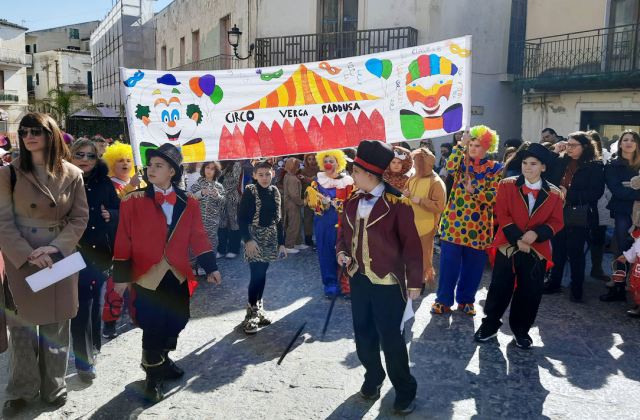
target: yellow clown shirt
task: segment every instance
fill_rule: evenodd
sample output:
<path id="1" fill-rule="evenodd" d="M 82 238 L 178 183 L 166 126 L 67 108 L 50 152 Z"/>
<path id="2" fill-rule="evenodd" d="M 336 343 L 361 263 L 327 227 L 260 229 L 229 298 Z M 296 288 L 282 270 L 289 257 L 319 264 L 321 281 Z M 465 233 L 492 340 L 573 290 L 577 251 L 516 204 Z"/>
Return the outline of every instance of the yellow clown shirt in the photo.
<path id="1" fill-rule="evenodd" d="M 439 232 L 442 240 L 456 244 L 476 249 L 483 250 L 492 242 L 494 229 L 493 222 L 493 208 L 496 198 L 498 184 L 502 176 L 503 163 L 486 159 L 476 161 L 466 156 L 464 147 L 456 146 L 446 162 L 447 173 L 454 177 L 454 181 L 447 205 L 441 217 Z M 471 184 L 474 188 L 471 194 L 465 189 L 464 184 L 467 179 L 471 179 Z"/>

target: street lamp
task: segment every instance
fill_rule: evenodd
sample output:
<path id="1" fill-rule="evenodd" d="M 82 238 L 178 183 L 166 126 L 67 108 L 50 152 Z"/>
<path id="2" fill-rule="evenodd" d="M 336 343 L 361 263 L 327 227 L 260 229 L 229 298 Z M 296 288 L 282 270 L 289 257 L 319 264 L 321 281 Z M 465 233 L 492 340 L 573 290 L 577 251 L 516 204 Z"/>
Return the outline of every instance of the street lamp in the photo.
<path id="1" fill-rule="evenodd" d="M 253 51 L 255 46 L 252 42 L 249 46 L 249 54 L 245 57 L 240 57 L 237 52 L 237 48 L 239 44 L 239 39 L 242 33 L 235 23 L 233 28 L 227 32 L 228 34 L 228 42 L 233 48 L 235 57 L 240 60 L 245 60 L 251 57 Z"/>

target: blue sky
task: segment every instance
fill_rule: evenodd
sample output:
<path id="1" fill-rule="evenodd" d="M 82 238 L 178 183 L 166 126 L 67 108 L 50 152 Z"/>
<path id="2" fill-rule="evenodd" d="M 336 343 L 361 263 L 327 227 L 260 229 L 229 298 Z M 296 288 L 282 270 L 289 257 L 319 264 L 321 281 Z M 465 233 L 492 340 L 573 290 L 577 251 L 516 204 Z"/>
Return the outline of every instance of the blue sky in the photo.
<path id="1" fill-rule="evenodd" d="M 59 1 L 51 0 L 0 0 L 0 17 L 9 21 L 26 27 L 30 30 L 36 30 L 95 20 L 101 20 L 112 7 L 116 0 L 63 0 Z M 168 5 L 173 0 L 156 0 L 154 8 L 156 12 Z"/>

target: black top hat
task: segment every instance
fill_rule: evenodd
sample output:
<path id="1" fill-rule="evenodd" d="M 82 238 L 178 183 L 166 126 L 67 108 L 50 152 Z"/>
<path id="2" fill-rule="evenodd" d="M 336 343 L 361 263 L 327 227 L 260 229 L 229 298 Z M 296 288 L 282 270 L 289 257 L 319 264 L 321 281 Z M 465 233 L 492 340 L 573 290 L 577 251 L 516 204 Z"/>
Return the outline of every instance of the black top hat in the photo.
<path id="1" fill-rule="evenodd" d="M 541 144 L 537 143 L 530 143 L 525 149 L 524 147 L 518 152 L 519 156 L 519 160 L 521 161 L 529 157 L 533 157 L 539 160 L 545 165 L 549 165 L 553 158 L 553 153 Z"/>
<path id="2" fill-rule="evenodd" d="M 183 160 L 183 157 L 179 149 L 175 146 L 169 143 L 163 143 L 159 148 L 155 149 L 147 149 L 146 154 L 146 161 L 149 162 L 152 157 L 159 157 L 163 159 L 169 163 L 174 169 L 176 173 L 172 178 L 172 182 L 175 183 L 179 182 L 181 177 L 182 171 L 181 165 Z"/>
<path id="3" fill-rule="evenodd" d="M 381 177 L 395 156 L 391 146 L 380 141 L 374 140 L 364 140 L 359 145 L 357 149 L 356 157 L 354 160 L 354 165 L 356 165 L 362 169 Z"/>

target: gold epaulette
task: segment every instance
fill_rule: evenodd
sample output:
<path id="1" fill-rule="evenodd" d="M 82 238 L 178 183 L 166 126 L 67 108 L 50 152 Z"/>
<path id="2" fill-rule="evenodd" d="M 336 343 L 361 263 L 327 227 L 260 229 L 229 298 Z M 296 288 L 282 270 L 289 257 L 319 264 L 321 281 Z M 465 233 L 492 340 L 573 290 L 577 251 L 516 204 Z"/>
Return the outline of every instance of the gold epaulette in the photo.
<path id="1" fill-rule="evenodd" d="M 518 178 L 517 176 L 512 176 L 514 177 L 503 178 L 501 182 L 505 183 L 514 183 L 516 182 Z"/>
<path id="2" fill-rule="evenodd" d="M 556 195 L 562 196 L 562 193 L 560 189 L 556 186 L 550 183 L 546 183 L 549 187 L 549 193 L 558 194 Z"/>
<path id="3" fill-rule="evenodd" d="M 145 196 L 145 191 L 143 190 L 135 190 L 137 191 L 133 191 L 125 195 L 125 196 L 122 200 L 122 201 L 126 201 L 132 198 L 141 198 Z"/>
<path id="4" fill-rule="evenodd" d="M 394 194 L 389 193 L 385 193 L 386 200 L 390 203 L 394 204 L 401 203 L 399 204 L 404 204 L 409 206 L 411 205 L 411 201 L 406 197 L 402 196 L 398 196 Z"/>

